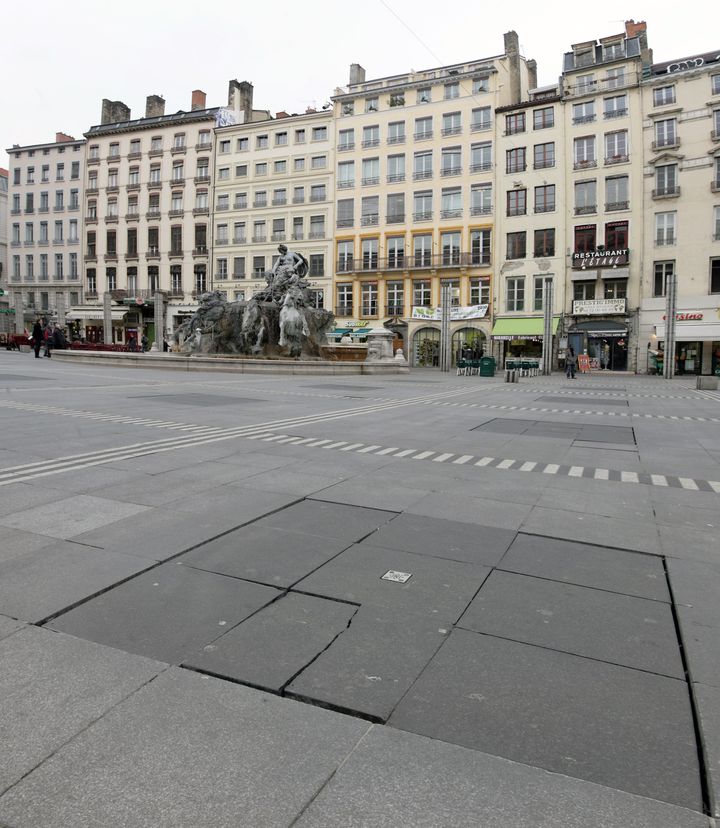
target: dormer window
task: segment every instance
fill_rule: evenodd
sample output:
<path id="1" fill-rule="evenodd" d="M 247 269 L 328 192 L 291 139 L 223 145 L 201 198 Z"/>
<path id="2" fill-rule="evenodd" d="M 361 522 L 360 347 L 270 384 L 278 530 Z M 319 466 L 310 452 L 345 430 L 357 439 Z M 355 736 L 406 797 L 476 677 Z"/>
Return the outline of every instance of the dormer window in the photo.
<path id="1" fill-rule="evenodd" d="M 602 49 L 602 57 L 603 61 L 606 61 L 618 59 L 625 57 L 625 45 L 622 40 L 611 43 L 603 44 Z"/>
<path id="2" fill-rule="evenodd" d="M 586 47 L 579 49 L 575 52 L 575 68 L 579 68 L 589 66 L 595 64 L 594 53 L 594 48 L 590 47 Z"/>

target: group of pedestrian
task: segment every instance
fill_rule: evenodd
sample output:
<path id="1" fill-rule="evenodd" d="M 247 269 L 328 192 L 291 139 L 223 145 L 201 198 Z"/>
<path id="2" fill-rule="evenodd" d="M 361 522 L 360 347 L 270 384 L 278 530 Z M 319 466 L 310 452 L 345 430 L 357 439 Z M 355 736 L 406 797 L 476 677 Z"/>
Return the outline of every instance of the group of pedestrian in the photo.
<path id="1" fill-rule="evenodd" d="M 37 318 L 34 324 L 32 332 L 29 338 L 31 341 L 35 356 L 35 358 L 40 358 L 40 352 L 44 349 L 44 357 L 51 358 L 53 348 L 62 349 L 67 347 L 65 335 L 60 327 L 44 318 Z"/>
<path id="2" fill-rule="evenodd" d="M 135 334 L 130 334 L 130 335 L 127 341 L 127 347 L 130 352 L 138 352 L 138 342 Z M 150 348 L 150 344 L 147 336 L 143 334 L 140 341 L 140 350 L 143 352 L 147 352 Z"/>

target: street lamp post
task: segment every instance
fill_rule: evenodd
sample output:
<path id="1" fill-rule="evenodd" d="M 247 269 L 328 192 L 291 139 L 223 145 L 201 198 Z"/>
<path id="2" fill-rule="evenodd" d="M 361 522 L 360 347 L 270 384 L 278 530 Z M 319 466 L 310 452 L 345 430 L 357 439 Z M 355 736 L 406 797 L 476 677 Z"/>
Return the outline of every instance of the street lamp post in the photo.
<path id="1" fill-rule="evenodd" d="M 673 379 L 675 372 L 675 354 L 676 332 L 677 292 L 677 275 L 673 273 L 666 276 L 666 288 L 665 339 L 664 358 L 663 375 L 665 379 Z"/>

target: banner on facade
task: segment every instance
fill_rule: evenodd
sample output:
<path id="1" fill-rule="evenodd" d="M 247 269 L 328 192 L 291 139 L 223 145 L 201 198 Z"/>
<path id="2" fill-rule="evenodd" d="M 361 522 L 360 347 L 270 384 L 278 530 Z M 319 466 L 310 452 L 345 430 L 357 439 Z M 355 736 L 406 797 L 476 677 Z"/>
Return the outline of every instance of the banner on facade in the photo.
<path id="1" fill-rule="evenodd" d="M 459 321 L 476 318 L 482 318 L 486 316 L 489 307 L 487 303 L 482 305 L 466 306 L 455 306 L 450 308 L 450 321 Z M 428 321 L 442 321 L 442 307 L 435 307 L 413 306 L 411 319 L 422 319 Z"/>
<path id="2" fill-rule="evenodd" d="M 590 315 L 621 314 L 626 312 L 626 298 L 621 298 L 617 299 L 573 300 L 573 315 Z"/>

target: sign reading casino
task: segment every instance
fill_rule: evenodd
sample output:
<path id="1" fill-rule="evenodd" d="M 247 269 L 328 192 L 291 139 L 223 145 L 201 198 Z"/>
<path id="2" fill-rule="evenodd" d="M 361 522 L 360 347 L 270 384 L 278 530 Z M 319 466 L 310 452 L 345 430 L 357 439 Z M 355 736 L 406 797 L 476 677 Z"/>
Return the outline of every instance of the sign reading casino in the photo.
<path id="1" fill-rule="evenodd" d="M 587 268 L 608 267 L 623 265 L 627 264 L 629 260 L 629 248 L 615 250 L 603 249 L 581 252 L 576 252 L 572 254 L 572 266 L 576 268 L 581 267 Z"/>

